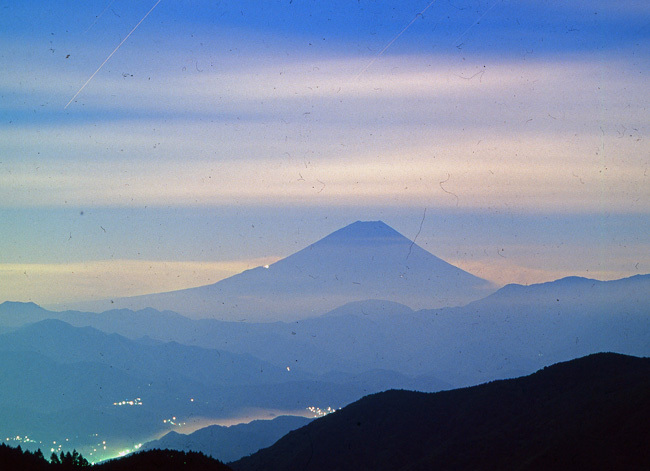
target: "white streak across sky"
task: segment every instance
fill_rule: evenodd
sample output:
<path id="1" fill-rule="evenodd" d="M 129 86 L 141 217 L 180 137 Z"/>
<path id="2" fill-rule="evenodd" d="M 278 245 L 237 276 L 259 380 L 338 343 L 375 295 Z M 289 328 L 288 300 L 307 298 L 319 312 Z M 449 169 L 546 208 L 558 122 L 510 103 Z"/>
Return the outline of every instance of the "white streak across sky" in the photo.
<path id="1" fill-rule="evenodd" d="M 475 21 L 460 35 L 458 37 L 453 43 L 457 43 L 478 24 L 479 24 L 482 19 L 498 4 L 502 2 L 499 0 L 498 1 L 494 3 L 481 14 L 476 21 Z"/>
<path id="2" fill-rule="evenodd" d="M 355 76 L 355 80 L 358 80 L 372 65 L 381 56 L 412 26 L 418 18 L 422 17 L 424 14 L 437 0 L 432 0 L 422 11 L 415 15 L 415 16 L 397 35 L 393 37 L 379 53 L 374 56 L 359 73 Z"/>
<path id="3" fill-rule="evenodd" d="M 69 101 L 64 107 L 66 110 L 68 107 L 90 82 L 95 76 L 111 58 L 119 49 L 140 25 L 158 5 L 162 0 L 157 0 L 153 6 L 142 18 L 133 28 L 122 40 L 117 46 L 100 65 L 95 71 Z"/>
<path id="4" fill-rule="evenodd" d="M 88 33 L 89 30 L 93 28 L 98 21 L 111 6 L 114 2 L 116 0 L 111 0 L 98 16 L 97 15 L 92 23 L 84 32 L 84 34 Z"/>

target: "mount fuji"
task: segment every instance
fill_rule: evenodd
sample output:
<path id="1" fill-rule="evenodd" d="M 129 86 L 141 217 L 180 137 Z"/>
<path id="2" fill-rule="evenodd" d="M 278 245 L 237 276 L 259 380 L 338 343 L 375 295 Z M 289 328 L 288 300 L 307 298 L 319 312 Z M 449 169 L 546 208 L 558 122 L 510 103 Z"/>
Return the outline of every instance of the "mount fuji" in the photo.
<path id="1" fill-rule="evenodd" d="M 264 322 L 299 319 L 318 316 L 349 302 L 373 299 L 397 302 L 415 309 L 433 308 L 462 305 L 489 295 L 497 288 L 488 281 L 479 278 L 436 257 L 381 221 L 362 222 L 357 221 L 329 235 L 315 243 L 271 265 L 248 270 L 213 284 L 189 289 L 111 300 L 92 304 L 91 311 L 120 308 L 139 309 L 150 307 L 161 310 L 171 310 L 193 318 L 213 318 L 232 321 L 241 320 Z"/>

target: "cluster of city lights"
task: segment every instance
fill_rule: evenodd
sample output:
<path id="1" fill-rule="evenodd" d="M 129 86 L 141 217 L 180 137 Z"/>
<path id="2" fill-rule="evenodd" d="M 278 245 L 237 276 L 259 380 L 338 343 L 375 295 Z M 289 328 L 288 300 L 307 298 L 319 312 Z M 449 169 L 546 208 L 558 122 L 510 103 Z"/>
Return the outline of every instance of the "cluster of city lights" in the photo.
<path id="1" fill-rule="evenodd" d="M 25 443 L 37 443 L 36 441 L 32 439 L 25 435 L 25 436 L 16 435 L 15 437 L 6 437 L 5 440 L 6 443 L 14 442 Z"/>
<path id="2" fill-rule="evenodd" d="M 139 406 L 143 405 L 141 398 L 140 399 L 139 397 L 132 400 L 126 400 L 118 402 L 114 402 L 113 405 L 116 406 Z"/>
<path id="3" fill-rule="evenodd" d="M 332 413 L 336 412 L 337 409 L 329 407 L 325 409 L 321 409 L 317 407 L 311 406 L 306 408 L 308 409 L 311 413 L 313 413 L 315 418 L 322 417 Z"/>
<path id="4" fill-rule="evenodd" d="M 187 423 L 178 421 L 176 416 L 171 417 L 173 418 L 163 420 L 163 423 L 175 426 L 179 426 L 187 425 L 185 424 Z"/>
<path id="5" fill-rule="evenodd" d="M 89 456 L 93 456 L 93 453 L 96 453 L 99 448 L 100 452 L 107 449 L 106 441 L 102 441 L 101 443 L 97 443 L 93 448 L 93 452 L 91 452 L 90 451 Z"/>
<path id="6" fill-rule="evenodd" d="M 119 457 L 123 457 L 127 455 L 136 451 L 142 447 L 142 443 L 139 443 L 133 447 L 133 450 L 129 449 L 123 450 L 118 453 Z"/>
<path id="7" fill-rule="evenodd" d="M 62 452 L 75 448 L 93 464 L 111 457 L 123 457 L 140 449 L 143 445 L 141 442 L 128 449 L 117 451 L 111 448 L 107 441 L 100 438 L 100 433 L 94 433 L 89 436 L 94 439 L 94 443 L 80 447 L 78 446 L 73 446 L 73 440 L 69 438 L 65 438 L 61 440 L 54 440 L 45 442 L 36 440 L 28 435 L 17 435 L 3 438 L 0 438 L 0 443 L 13 444 L 34 444 L 28 448 L 30 449 L 42 448 L 44 454 L 49 458 L 49 453 L 55 453 L 58 455 Z M 132 405 L 128 402 L 133 402 L 133 405 L 142 405 L 139 398 L 133 401 L 125 401 L 125 404 L 115 403 L 115 405 Z M 171 419 L 166 421 L 167 423 L 180 426 L 185 423 L 176 423 L 176 416 Z M 0 463 L 0 471 L 4 469 Z"/>
<path id="8" fill-rule="evenodd" d="M 61 452 L 63 447 L 65 443 L 63 442 L 61 442 L 57 443 L 57 441 L 53 441 L 52 443 L 52 447 L 50 448 L 50 452 Z M 65 442 L 69 442 L 69 438 L 65 438 Z"/>

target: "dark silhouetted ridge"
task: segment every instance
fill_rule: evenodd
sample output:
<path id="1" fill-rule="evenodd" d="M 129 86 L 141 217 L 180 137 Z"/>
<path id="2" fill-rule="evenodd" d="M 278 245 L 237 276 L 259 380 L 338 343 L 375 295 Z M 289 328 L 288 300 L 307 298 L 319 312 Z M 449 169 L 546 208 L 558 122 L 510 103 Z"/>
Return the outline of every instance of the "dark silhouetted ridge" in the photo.
<path id="1" fill-rule="evenodd" d="M 123 458 L 112 460 L 92 467 L 100 471 L 174 471 L 178 470 L 199 471 L 227 471 L 231 469 L 219 461 L 212 458 L 208 457 L 201 453 L 176 451 L 172 450 L 153 450 L 137 453 Z"/>
<path id="2" fill-rule="evenodd" d="M 464 470 L 635 469 L 650 469 L 650 359 L 603 353 L 551 366 L 526 377 L 489 383 L 474 387 L 431 394 L 393 390 L 368 396 L 333 414 L 329 415 L 287 435 L 271 447 L 231 464 L 236 471 L 325 470 Z"/>
<path id="3" fill-rule="evenodd" d="M 198 430 L 188 435 L 178 433 L 171 431 L 161 438 L 145 444 L 142 449 L 172 449 L 184 451 L 200 451 L 209 456 L 225 461 L 232 461 L 251 454 L 260 449 L 270 446 L 287 433 L 308 424 L 312 419 L 295 416 L 280 416 L 270 420 L 255 420 L 249 423 L 228 426 L 212 425 Z"/>

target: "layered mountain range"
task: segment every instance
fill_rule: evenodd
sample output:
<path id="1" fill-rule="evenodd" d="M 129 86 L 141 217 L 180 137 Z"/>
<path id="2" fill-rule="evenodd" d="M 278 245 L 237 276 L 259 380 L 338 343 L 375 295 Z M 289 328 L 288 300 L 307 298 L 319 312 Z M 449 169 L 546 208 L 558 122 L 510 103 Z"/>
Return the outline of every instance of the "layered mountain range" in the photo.
<path id="1" fill-rule="evenodd" d="M 531 286 L 509 285 L 481 300 L 459 307 L 415 311 L 399 303 L 372 300 L 349 303 L 320 316 L 291 322 L 258 323 L 221 321 L 213 319 L 193 320 L 170 311 L 142 310 L 111 310 L 100 314 L 75 311 L 53 312 L 29 303 L 4 303 L 0 305 L 0 328 L 8 329 L 45 319 L 56 318 L 78 327 L 86 326 L 140 341 L 145 337 L 150 341 L 169 342 L 250 355 L 275 366 L 330 375 L 335 380 L 340 371 L 359 376 L 371 371 L 397 385 L 406 379 L 398 375 L 417 377 L 419 386 L 458 387 L 494 379 L 530 373 L 549 364 L 601 351 L 610 351 L 641 356 L 650 354 L 650 297 L 650 275 L 639 275 L 621 280 L 601 281 L 573 277 Z"/>
<path id="2" fill-rule="evenodd" d="M 366 395 L 394 388 L 433 392 L 525 375 L 552 364 L 600 352 L 650 356 L 650 274 L 609 281 L 570 277 L 531 286 L 509 285 L 495 291 L 490 284 L 431 255 L 381 222 L 357 222 L 266 268 L 253 269 L 213 285 L 123 301 L 161 304 L 137 310 L 122 308 L 100 312 L 47 310 L 33 303 L 3 302 L 0 312 L 0 435 L 29 447 L 76 447 L 93 461 L 133 448 L 171 431 L 160 444 L 217 455 L 225 452 L 211 441 L 231 442 L 241 454 L 256 451 L 245 445 L 244 435 L 260 437 L 253 448 L 270 445 L 282 432 L 304 420 L 300 417 L 235 428 L 219 426 L 182 436 L 181 432 L 211 424 L 235 423 L 284 415 L 307 416 L 311 410 L 343 407 Z M 236 455 L 215 456 L 234 461 Z"/>

